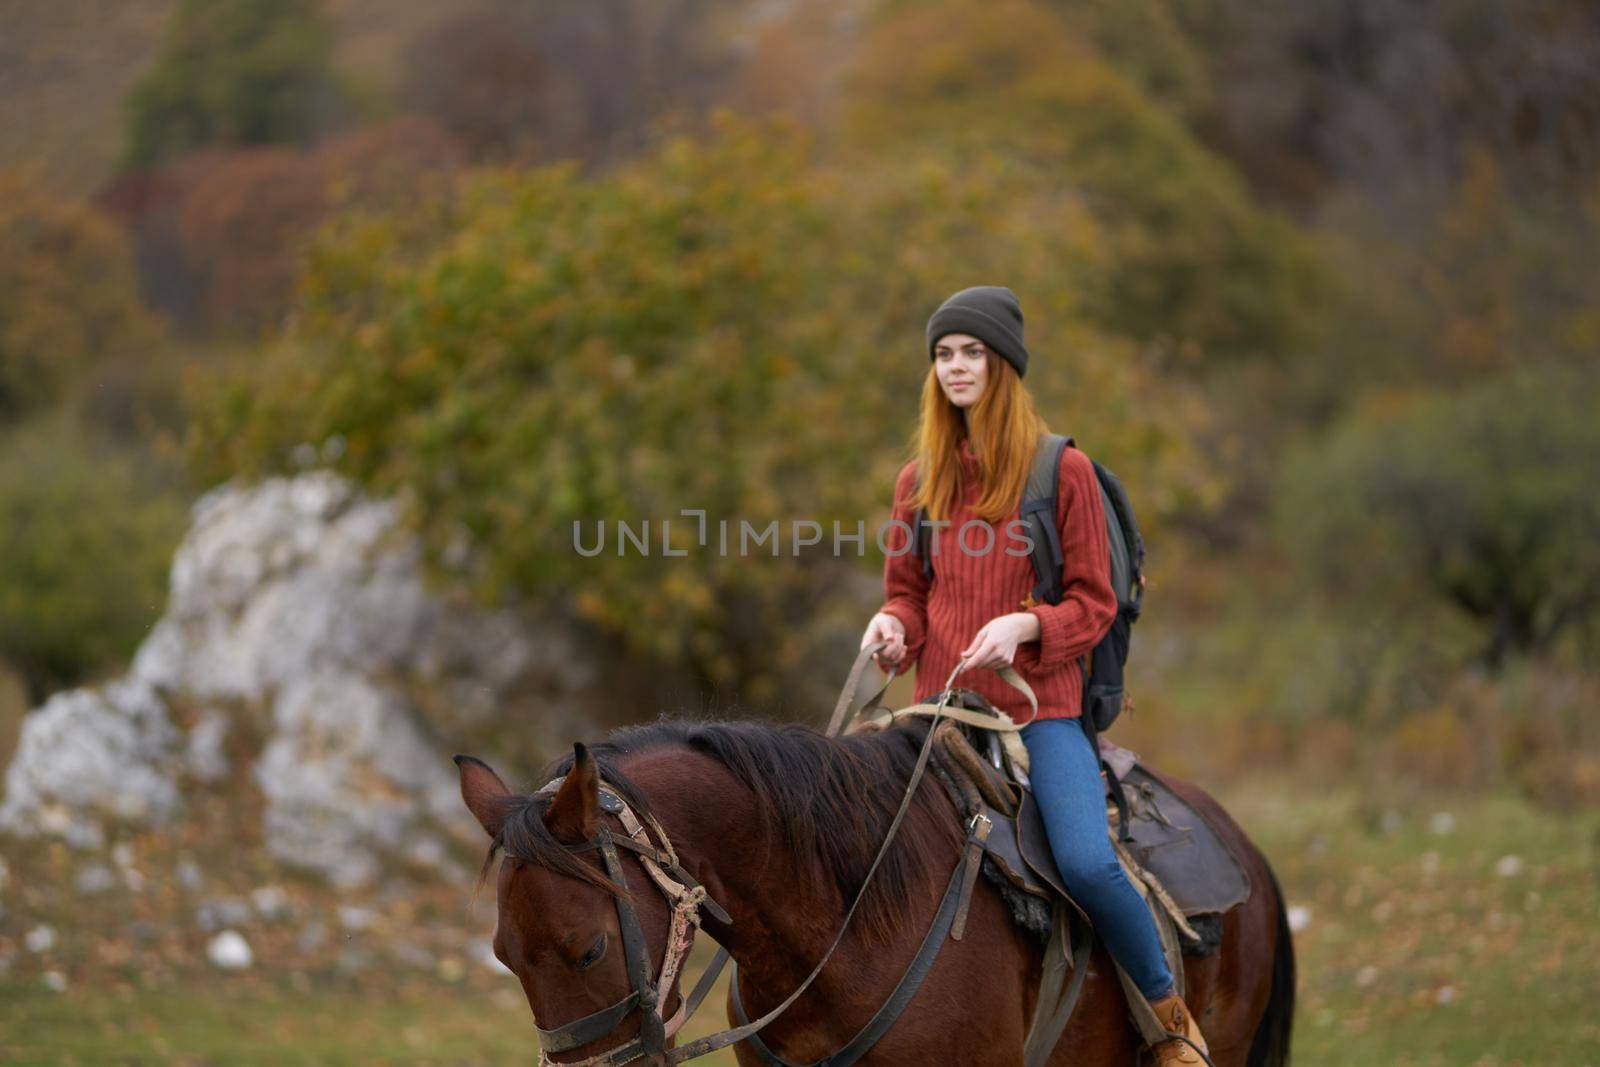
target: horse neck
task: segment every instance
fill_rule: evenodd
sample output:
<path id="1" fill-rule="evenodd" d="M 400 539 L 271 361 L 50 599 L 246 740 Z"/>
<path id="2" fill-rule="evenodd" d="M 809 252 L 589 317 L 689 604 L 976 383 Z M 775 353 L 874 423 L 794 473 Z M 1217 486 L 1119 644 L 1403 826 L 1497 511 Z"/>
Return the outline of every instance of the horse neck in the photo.
<path id="1" fill-rule="evenodd" d="M 734 918 L 728 927 L 707 916 L 704 929 L 729 951 L 748 980 L 770 989 L 791 986 L 804 976 L 836 934 L 846 905 L 830 880 L 814 877 L 815 857 L 796 856 L 783 842 L 783 835 L 749 789 L 716 759 L 694 751 L 641 753 L 624 768 L 648 796 L 657 819 L 667 831 L 682 864 Z M 848 936 L 838 951 L 841 958 L 850 956 L 854 938 Z"/>

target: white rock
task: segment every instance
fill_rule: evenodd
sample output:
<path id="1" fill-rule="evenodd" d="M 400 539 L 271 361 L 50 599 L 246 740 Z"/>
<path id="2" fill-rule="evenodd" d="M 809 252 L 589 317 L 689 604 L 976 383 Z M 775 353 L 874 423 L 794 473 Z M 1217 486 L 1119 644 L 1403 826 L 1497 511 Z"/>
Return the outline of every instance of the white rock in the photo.
<path id="1" fill-rule="evenodd" d="M 197 910 L 196 917 L 197 925 L 204 931 L 214 931 L 226 928 L 248 924 L 253 916 L 250 908 L 243 901 L 229 897 L 216 897 L 204 901 Z"/>
<path id="2" fill-rule="evenodd" d="M 81 851 L 99 851 L 105 846 L 105 833 L 100 821 L 79 816 L 71 819 L 60 835 L 68 845 Z"/>
<path id="3" fill-rule="evenodd" d="M 377 913 L 369 909 L 353 905 L 341 905 L 337 911 L 338 916 L 341 926 L 348 931 L 365 931 L 374 926 L 378 918 Z"/>
<path id="4" fill-rule="evenodd" d="M 321 673 L 290 684 L 279 694 L 274 711 L 275 737 L 266 745 L 254 775 L 269 804 L 265 822 L 269 850 L 288 862 L 317 869 L 342 887 L 369 883 L 377 875 L 379 855 L 403 852 L 419 820 L 444 818 L 459 803 L 458 787 L 447 772 L 449 765 L 424 738 L 400 696 L 357 674 Z"/>
<path id="5" fill-rule="evenodd" d="M 444 844 L 436 837 L 423 835 L 418 837 L 410 843 L 405 854 L 407 859 L 414 864 L 430 869 L 438 869 L 444 865 L 448 857 Z"/>
<path id="6" fill-rule="evenodd" d="M 1433 834 L 1441 836 L 1449 834 L 1454 829 L 1455 819 L 1452 813 L 1447 811 L 1439 811 L 1432 816 L 1429 823 L 1429 829 Z"/>
<path id="7" fill-rule="evenodd" d="M 228 720 L 222 712 L 213 709 L 204 713 L 190 731 L 184 756 L 184 762 L 187 770 L 196 780 L 207 783 L 216 783 L 226 778 L 230 769 L 229 761 L 224 748 L 229 726 Z"/>
<path id="8" fill-rule="evenodd" d="M 323 945 L 327 938 L 327 928 L 322 922 L 312 921 L 305 926 L 297 937 L 297 946 L 301 952 L 310 953 Z"/>
<path id="9" fill-rule="evenodd" d="M 111 859 L 118 869 L 126 886 L 135 893 L 142 891 L 146 881 L 144 873 L 134 866 L 135 854 L 131 845 L 126 842 L 118 842 L 111 850 Z"/>
<path id="10" fill-rule="evenodd" d="M 367 497 L 332 472 L 313 471 L 253 485 L 229 483 L 204 494 L 191 510 L 191 526 L 172 560 L 166 612 L 143 641 L 125 678 L 102 687 L 61 693 L 26 717 L 0 805 L 0 828 L 21 835 L 52 835 L 85 849 L 102 848 L 111 825 L 168 823 L 183 814 L 179 782 L 209 783 L 247 769 L 229 766 L 225 743 L 240 716 L 265 741 L 252 775 L 264 793 L 263 837 L 271 854 L 346 887 L 371 883 L 391 859 L 436 866 L 448 860 L 440 840 L 476 832 L 459 801 L 454 770 L 431 738 L 505 714 L 506 704 L 535 689 L 544 696 L 539 727 L 557 734 L 599 703 L 607 660 L 602 651 L 582 647 L 556 610 L 535 634 L 512 612 L 489 612 L 435 591 L 424 578 L 420 543 L 398 529 L 399 505 Z M 188 733 L 178 728 L 172 708 L 205 708 Z"/>
<path id="11" fill-rule="evenodd" d="M 169 765 L 178 735 L 162 702 L 150 687 L 124 680 L 101 688 L 60 692 L 24 719 L 17 751 L 7 773 L 4 802 L 0 804 L 0 827 L 22 835 L 53 834 L 92 848 L 100 843 L 100 829 L 88 830 L 84 825 L 105 818 L 151 823 L 165 821 L 178 807 L 178 794 Z"/>
<path id="12" fill-rule="evenodd" d="M 109 866 L 102 864 L 92 864 L 79 870 L 73 882 L 78 893 L 85 895 L 102 893 L 114 887 L 117 883 L 117 878 Z"/>
<path id="13" fill-rule="evenodd" d="M 1495 868 L 1497 875 L 1504 878 L 1514 877 L 1522 872 L 1523 866 L 1523 860 L 1517 854 L 1507 854 L 1499 859 L 1496 863 Z"/>
<path id="14" fill-rule="evenodd" d="M 224 930 L 211 939 L 207 947 L 208 957 L 213 964 L 221 968 L 232 970 L 240 970 L 248 968 L 253 964 L 253 953 L 246 939 L 235 930 Z"/>
<path id="15" fill-rule="evenodd" d="M 204 883 L 204 876 L 203 872 L 196 862 L 190 857 L 185 856 L 179 859 L 175 867 L 175 875 L 180 885 L 186 890 L 195 891 L 201 888 Z"/>
<path id="16" fill-rule="evenodd" d="M 65 975 L 57 971 L 46 971 L 41 976 L 41 982 L 45 987 L 53 992 L 60 993 L 65 991 L 68 986 L 68 981 Z"/>
<path id="17" fill-rule="evenodd" d="M 1311 909 L 1307 906 L 1301 905 L 1294 905 L 1287 908 L 1287 920 L 1291 932 L 1298 933 L 1306 929 L 1310 924 L 1312 917 Z"/>
<path id="18" fill-rule="evenodd" d="M 289 898 L 279 886 L 269 885 L 256 888 L 251 893 L 251 902 L 258 914 L 265 918 L 274 919 L 286 917 L 290 913 Z"/>
<path id="19" fill-rule="evenodd" d="M 28 930 L 24 936 L 24 946 L 31 952 L 38 954 L 49 950 L 56 944 L 56 934 L 51 926 L 44 924 L 39 924 Z"/>

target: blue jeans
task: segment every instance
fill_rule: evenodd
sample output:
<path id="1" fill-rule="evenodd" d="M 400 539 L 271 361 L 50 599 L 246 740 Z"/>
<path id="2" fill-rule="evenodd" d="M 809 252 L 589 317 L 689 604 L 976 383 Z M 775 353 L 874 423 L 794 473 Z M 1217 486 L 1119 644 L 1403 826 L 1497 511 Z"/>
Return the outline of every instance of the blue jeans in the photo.
<path id="1" fill-rule="evenodd" d="M 1034 721 L 1022 729 L 1021 737 L 1029 754 L 1029 775 L 1054 857 L 1068 891 L 1084 909 L 1107 948 L 1150 1001 L 1172 993 L 1176 985 L 1164 957 L 1159 937 L 1147 906 L 1124 872 L 1109 841 L 1104 786 L 1089 740 L 1077 718 L 1054 718 Z"/>

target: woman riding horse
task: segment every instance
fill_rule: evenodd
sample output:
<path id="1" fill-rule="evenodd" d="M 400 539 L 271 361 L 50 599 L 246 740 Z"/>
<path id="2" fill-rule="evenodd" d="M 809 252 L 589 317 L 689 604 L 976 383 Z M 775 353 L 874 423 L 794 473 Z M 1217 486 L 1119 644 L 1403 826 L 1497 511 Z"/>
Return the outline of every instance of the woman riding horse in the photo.
<path id="1" fill-rule="evenodd" d="M 867 627 L 861 646 L 886 641 L 876 660 L 885 669 L 919 664 L 915 700 L 929 700 L 958 663 L 966 670 L 1014 666 L 1039 696 L 1038 716 L 1021 730 L 1031 782 L 1064 883 L 1089 916 L 1111 953 L 1137 984 L 1172 1037 L 1152 1047 L 1159 1064 L 1200 1064 L 1206 1046 L 1167 965 L 1152 917 L 1115 856 L 1107 831 L 1105 793 L 1095 752 L 1081 724 L 1083 674 L 1077 660 L 1100 642 L 1115 618 L 1118 603 L 1110 583 L 1107 525 L 1094 468 L 1083 452 L 1068 446 L 1061 454 L 1056 517 L 1063 559 L 1062 598 L 1056 604 L 1034 603 L 1032 562 L 1012 535 L 1038 438 L 1049 431 L 1022 381 L 1028 362 L 1020 303 L 1009 287 L 976 286 L 951 295 L 928 320 L 926 337 L 932 363 L 922 393 L 915 459 L 903 466 L 895 485 L 893 515 L 909 531 L 920 506 L 931 527 L 931 579 L 907 539 L 888 547 L 884 576 L 886 602 Z M 994 674 L 974 674 L 964 683 L 1020 722 L 1032 712 L 1020 694 Z"/>

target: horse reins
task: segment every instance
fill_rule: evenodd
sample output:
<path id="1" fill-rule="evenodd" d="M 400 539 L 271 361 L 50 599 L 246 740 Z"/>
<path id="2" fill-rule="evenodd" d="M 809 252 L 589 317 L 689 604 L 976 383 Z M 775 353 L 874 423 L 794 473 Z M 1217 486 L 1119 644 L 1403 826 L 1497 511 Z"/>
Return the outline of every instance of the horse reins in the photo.
<path id="1" fill-rule="evenodd" d="M 662 825 L 647 811 L 642 821 L 617 791 L 602 780 L 598 791 L 602 811 L 617 817 L 624 832 L 620 837 L 603 824 L 589 842 L 569 848 L 575 853 L 598 849 L 608 876 L 623 892 L 614 892 L 631 992 L 610 1006 L 553 1029 L 538 1028 L 541 1067 L 621 1067 L 640 1059 L 665 1067 L 698 1058 L 748 1038 L 766 1064 L 790 1067 L 755 1036 L 791 1006 L 813 984 L 842 941 L 912 803 L 930 757 L 936 729 L 954 692 L 953 682 L 966 665 L 955 666 L 936 704 L 915 706 L 930 722 L 905 792 L 883 840 L 831 944 L 809 974 L 780 1004 L 760 1017 L 673 1049 L 667 1044 L 698 1009 L 730 958 L 720 946 L 711 964 L 670 1019 L 662 1019 L 661 1010 L 693 945 L 703 910 L 722 923 L 732 924 L 732 918 L 682 866 Z M 971 821 L 962 854 L 920 949 L 885 1002 L 846 1046 L 817 1064 L 839 1067 L 856 1062 L 893 1023 L 921 984 L 946 936 L 960 940 L 991 822 L 980 813 Z M 631 850 L 673 908 L 661 966 L 652 985 L 648 949 L 617 848 Z M 884 644 L 864 647 L 851 672 L 825 734 L 836 737 L 852 718 L 877 706 L 895 672 L 858 711 L 854 703 L 864 665 Z M 554 1062 L 549 1054 L 574 1049 L 605 1037 L 636 1009 L 641 1015 L 639 1034 L 620 1046 L 579 1060 Z M 998 673 L 1026 695 L 1037 717 L 1037 700 L 1028 684 L 1008 666 Z M 534 796 L 552 795 L 564 781 L 564 775 L 544 785 Z M 732 991 L 734 1011 L 744 1018 L 735 976 Z M 646 823 L 660 843 L 652 845 Z"/>
<path id="2" fill-rule="evenodd" d="M 720 947 L 711 965 L 669 1021 L 661 1018 L 661 1009 L 685 957 L 691 949 L 702 909 L 727 925 L 733 920 L 682 867 L 664 829 L 651 815 L 644 817 L 661 845 L 651 844 L 645 825 L 616 790 L 601 782 L 600 797 L 602 810 L 617 817 L 625 833 L 619 836 L 603 825 L 592 840 L 569 848 L 574 853 L 598 849 L 610 880 L 626 891 L 629 884 L 617 848 L 635 851 L 652 880 L 674 906 L 660 973 L 652 985 L 648 950 L 634 906 L 624 894 L 613 893 L 622 933 L 625 958 L 632 991 L 616 1004 L 556 1028 L 539 1028 L 541 1064 L 558 1064 L 548 1056 L 596 1041 L 613 1031 L 635 1009 L 641 1013 L 640 1034 L 619 1047 L 579 1060 L 559 1062 L 558 1067 L 619 1067 L 645 1057 L 655 1064 L 675 1064 L 694 1059 L 755 1035 L 790 1007 L 814 982 L 839 947 L 911 805 L 931 754 L 935 727 L 963 665 L 958 665 L 952 672 L 932 719 L 900 804 L 877 853 L 831 944 L 806 978 L 779 1005 L 756 1020 L 712 1034 L 676 1049 L 665 1045 L 698 1008 L 730 957 Z M 988 829 L 987 819 L 970 827 L 967 851 L 980 850 Z M 848 703 L 870 652 L 863 649 L 840 705 Z M 534 796 L 553 794 L 565 777 L 546 783 Z M 836 709 L 836 722 L 830 723 L 829 736 L 835 735 L 844 724 Z M 961 867 L 976 866 L 964 856 Z M 959 880 L 970 888 L 971 879 L 963 877 Z"/>
<path id="3" fill-rule="evenodd" d="M 839 947 L 921 784 L 933 747 L 933 737 L 965 664 L 956 664 L 936 703 L 903 709 L 931 719 L 893 820 L 828 950 L 789 996 L 761 1017 L 672 1049 L 666 1045 L 700 1007 L 730 957 L 723 947 L 669 1020 L 660 1015 L 693 944 L 703 910 L 729 926 L 732 918 L 681 865 L 665 829 L 649 812 L 641 819 L 614 788 L 600 781 L 600 808 L 622 823 L 621 838 L 604 825 L 583 845 L 570 846 L 574 854 L 597 849 L 608 876 L 623 892 L 611 894 L 622 933 L 622 952 L 633 991 L 610 1007 L 548 1030 L 539 1028 L 539 1064 L 554 1067 L 621 1067 L 643 1058 L 660 1065 L 682 1064 L 747 1039 L 768 1067 L 793 1067 L 756 1036 L 808 990 Z M 914 957 L 882 1005 L 845 1046 L 809 1067 L 847 1067 L 865 1056 L 915 996 L 947 936 L 960 942 L 991 823 L 980 813 L 968 826 L 966 841 L 941 901 Z M 650 951 L 633 903 L 618 848 L 629 848 L 672 907 L 658 975 L 651 985 Z M 856 714 L 872 710 L 888 688 L 888 681 L 857 711 L 852 707 L 862 668 L 882 644 L 861 650 L 826 731 L 835 737 Z M 552 1061 L 549 1055 L 584 1046 L 608 1035 L 634 1010 L 641 1014 L 637 1038 L 576 1061 Z M 999 674 L 1027 696 L 1037 718 L 1038 702 L 1028 684 L 1008 666 Z M 1074 988 L 1086 974 L 1086 952 L 1074 953 Z M 731 988 L 734 1013 L 745 1019 L 736 975 Z M 566 776 L 547 782 L 533 797 L 554 794 Z M 1170 1035 L 1194 1047 L 1183 1034 Z M 646 823 L 660 844 L 652 844 Z"/>

